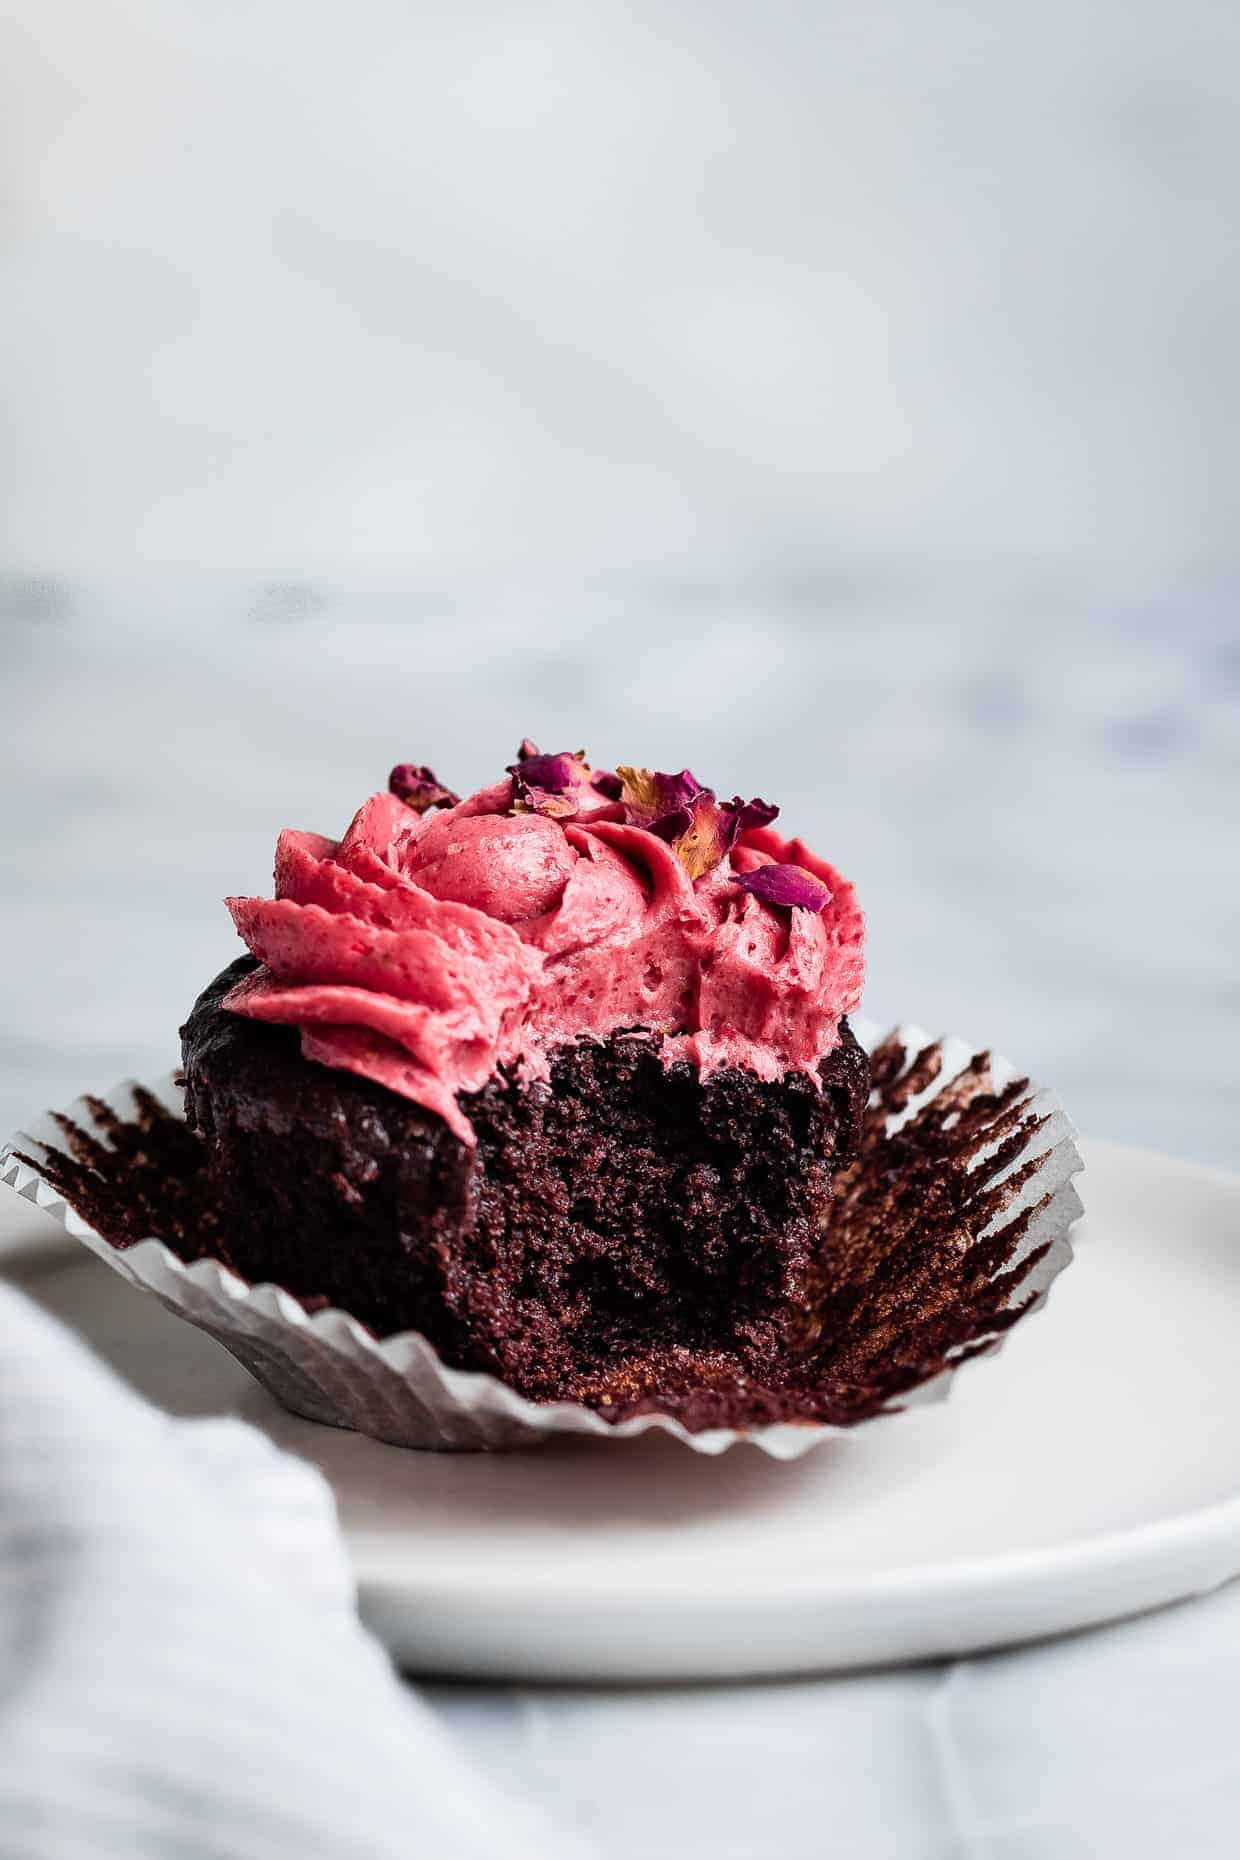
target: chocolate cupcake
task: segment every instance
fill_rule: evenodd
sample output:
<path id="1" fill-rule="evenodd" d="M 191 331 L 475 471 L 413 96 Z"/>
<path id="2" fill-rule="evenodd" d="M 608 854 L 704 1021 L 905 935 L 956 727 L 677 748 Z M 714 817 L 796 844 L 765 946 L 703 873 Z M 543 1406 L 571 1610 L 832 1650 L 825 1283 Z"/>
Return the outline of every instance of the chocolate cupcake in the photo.
<path id="1" fill-rule="evenodd" d="M 773 830 L 776 809 L 759 800 L 720 802 L 689 773 L 592 772 L 582 755 L 544 756 L 526 742 L 504 780 L 460 802 L 425 769 L 403 764 L 360 809 L 340 842 L 288 830 L 277 844 L 275 898 L 228 901 L 249 952 L 205 989 L 182 1032 L 188 1125 L 202 1141 L 218 1218 L 218 1255 L 249 1282 L 274 1281 L 310 1307 L 347 1311 L 379 1336 L 418 1331 L 450 1366 L 488 1371 L 525 1396 L 613 1405 L 635 1390 L 731 1375 L 769 1377 L 809 1346 L 834 1177 L 855 1155 L 868 1093 L 869 1061 L 847 1025 L 862 990 L 864 925 L 851 885 L 803 844 Z"/>

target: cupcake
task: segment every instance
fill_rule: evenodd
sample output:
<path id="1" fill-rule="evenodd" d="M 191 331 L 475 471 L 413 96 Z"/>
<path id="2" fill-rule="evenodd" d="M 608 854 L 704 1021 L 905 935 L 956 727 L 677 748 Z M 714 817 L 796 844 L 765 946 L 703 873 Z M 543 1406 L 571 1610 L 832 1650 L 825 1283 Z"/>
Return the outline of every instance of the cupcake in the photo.
<path id="1" fill-rule="evenodd" d="M 775 830 L 776 808 L 759 799 L 722 801 L 687 771 L 591 770 L 583 753 L 545 755 L 527 740 L 502 780 L 461 801 L 422 766 L 404 764 L 360 807 L 340 841 L 290 829 L 278 837 L 274 898 L 232 897 L 228 905 L 247 951 L 202 992 L 182 1032 L 187 1124 L 200 1141 L 215 1214 L 215 1253 L 245 1281 L 278 1284 L 310 1310 L 333 1306 L 382 1336 L 418 1332 L 450 1367 L 486 1371 L 523 1396 L 617 1409 L 650 1389 L 783 1377 L 813 1343 L 834 1180 L 856 1155 L 869 1091 L 869 1060 L 848 1025 L 862 990 L 864 925 L 852 885 L 804 844 Z"/>
<path id="2" fill-rule="evenodd" d="M 1069 1261 L 1081 1158 L 1055 1096 L 982 1047 L 903 1024 L 887 1033 L 849 1022 L 863 981 L 863 921 L 849 882 L 774 825 L 778 810 L 759 799 L 720 801 L 688 772 L 592 771 L 582 753 L 545 756 L 525 741 L 503 780 L 461 802 L 423 766 L 400 765 L 337 841 L 293 830 L 279 836 L 274 897 L 229 900 L 247 951 L 201 994 L 184 1029 L 181 1074 L 85 1097 L 37 1118 L 0 1149 L 0 1180 L 56 1215 L 101 1260 L 222 1343 L 291 1411 L 408 1447 L 510 1449 L 564 1434 L 616 1440 L 656 1427 L 707 1454 L 746 1440 L 775 1458 L 793 1458 L 828 1434 L 945 1394 L 959 1365 L 994 1350 Z"/>

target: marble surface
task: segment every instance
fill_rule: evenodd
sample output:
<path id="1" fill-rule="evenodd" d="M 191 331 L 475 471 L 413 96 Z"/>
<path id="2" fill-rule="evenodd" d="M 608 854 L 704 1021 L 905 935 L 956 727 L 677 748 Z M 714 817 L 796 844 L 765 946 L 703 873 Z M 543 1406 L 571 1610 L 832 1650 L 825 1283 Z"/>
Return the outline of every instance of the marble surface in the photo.
<path id="1" fill-rule="evenodd" d="M 1240 1643 L 1240 1584 L 1217 1597 L 1032 1649 L 932 1667 L 737 1688 L 626 1690 L 594 1695 L 556 1689 L 495 1694 L 431 1687 L 427 1694 L 490 1772 L 558 1810 L 598 1860 L 854 1860 L 1229 1860 L 1240 1828 L 1240 1768 L 1228 1719 L 1236 1704 L 1235 1649 Z"/>

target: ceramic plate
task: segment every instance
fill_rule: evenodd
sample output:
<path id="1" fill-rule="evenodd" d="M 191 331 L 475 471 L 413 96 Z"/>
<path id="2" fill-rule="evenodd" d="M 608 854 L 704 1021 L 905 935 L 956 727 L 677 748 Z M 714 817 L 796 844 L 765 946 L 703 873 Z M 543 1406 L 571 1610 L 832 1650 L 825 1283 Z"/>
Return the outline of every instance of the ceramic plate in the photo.
<path id="1" fill-rule="evenodd" d="M 0 1270 L 79 1330 L 148 1396 L 178 1414 L 237 1412 L 321 1467 L 335 1488 L 366 1618 L 408 1669 L 454 1675 L 588 1680 L 713 1678 L 826 1670 L 972 1651 L 1098 1623 L 1212 1588 L 1240 1570 L 1240 1179 L 1112 1145 L 1084 1145 L 1086 1219 L 1074 1232 L 1077 1254 L 1048 1307 L 1014 1332 L 1000 1355 L 963 1376 L 948 1403 L 881 1421 L 786 1465 L 742 1447 L 718 1460 L 690 1456 L 669 1438 L 556 1444 L 507 1456 L 408 1453 L 292 1418 L 278 1409 L 220 1347 L 74 1247 L 52 1220 L 10 1195 L 0 1197 Z"/>

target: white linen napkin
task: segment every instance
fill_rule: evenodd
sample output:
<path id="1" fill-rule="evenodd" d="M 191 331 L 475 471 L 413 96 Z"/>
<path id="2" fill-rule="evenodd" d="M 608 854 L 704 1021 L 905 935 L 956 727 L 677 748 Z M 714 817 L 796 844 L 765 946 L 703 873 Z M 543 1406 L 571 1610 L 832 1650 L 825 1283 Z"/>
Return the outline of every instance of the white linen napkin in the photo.
<path id="1" fill-rule="evenodd" d="M 332 1497 L 320 1475 L 238 1421 L 173 1421 L 130 1392 L 70 1335 L 12 1289 L 0 1284 L 0 1860 L 358 1860 L 549 1860 L 573 1852 L 529 1806 L 502 1794 L 471 1768 L 435 1717 L 396 1679 L 383 1653 L 359 1626 Z"/>

